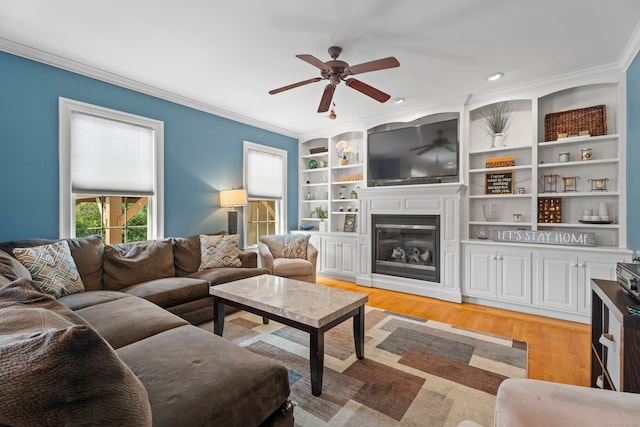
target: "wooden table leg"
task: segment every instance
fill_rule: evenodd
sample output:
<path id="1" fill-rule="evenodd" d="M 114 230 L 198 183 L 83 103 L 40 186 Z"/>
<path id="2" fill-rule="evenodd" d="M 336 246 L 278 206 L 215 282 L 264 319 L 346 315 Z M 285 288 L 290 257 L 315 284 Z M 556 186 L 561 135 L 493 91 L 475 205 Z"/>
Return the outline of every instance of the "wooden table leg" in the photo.
<path id="1" fill-rule="evenodd" d="M 217 335 L 222 336 L 223 334 L 225 315 L 224 303 L 217 297 L 214 296 L 214 333 Z"/>
<path id="2" fill-rule="evenodd" d="M 315 396 L 319 396 L 322 391 L 323 372 L 324 360 L 324 332 L 313 328 L 310 333 L 310 360 L 311 376 L 312 394 Z"/>
<path id="3" fill-rule="evenodd" d="M 356 355 L 358 359 L 364 359 L 364 333 L 365 325 L 364 327 L 365 314 L 364 305 L 360 307 L 358 313 L 354 316 L 353 321 L 354 342 L 355 342 Z"/>

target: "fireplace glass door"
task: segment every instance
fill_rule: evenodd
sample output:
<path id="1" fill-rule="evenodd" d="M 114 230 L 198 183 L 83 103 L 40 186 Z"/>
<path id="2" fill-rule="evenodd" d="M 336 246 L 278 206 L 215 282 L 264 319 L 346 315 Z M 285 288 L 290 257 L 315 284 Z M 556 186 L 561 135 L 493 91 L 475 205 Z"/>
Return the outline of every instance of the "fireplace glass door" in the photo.
<path id="1" fill-rule="evenodd" d="M 438 215 L 373 215 L 374 236 L 373 249 L 373 273 L 404 277 L 414 279 L 438 282 L 440 278 L 439 269 L 439 238 L 440 234 L 439 227 L 440 219 Z"/>

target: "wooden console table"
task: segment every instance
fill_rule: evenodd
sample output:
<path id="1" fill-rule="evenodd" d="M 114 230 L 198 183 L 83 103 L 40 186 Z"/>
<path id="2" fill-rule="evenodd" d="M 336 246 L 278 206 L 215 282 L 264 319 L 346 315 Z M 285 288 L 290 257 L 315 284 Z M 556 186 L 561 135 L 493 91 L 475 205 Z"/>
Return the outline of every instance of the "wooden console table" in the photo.
<path id="1" fill-rule="evenodd" d="M 592 295 L 592 311 L 591 322 L 592 326 L 591 341 L 591 386 L 611 390 L 640 393 L 640 317 L 632 316 L 627 309 L 628 306 L 635 306 L 640 304 L 625 293 L 623 289 L 616 281 L 593 279 L 591 283 Z"/>

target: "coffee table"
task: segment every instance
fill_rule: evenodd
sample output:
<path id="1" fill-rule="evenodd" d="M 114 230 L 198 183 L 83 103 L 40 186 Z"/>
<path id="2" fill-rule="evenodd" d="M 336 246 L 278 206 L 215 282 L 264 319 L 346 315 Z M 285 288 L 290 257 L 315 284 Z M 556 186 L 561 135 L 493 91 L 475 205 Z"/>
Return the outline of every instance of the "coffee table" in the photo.
<path id="1" fill-rule="evenodd" d="M 272 275 L 261 275 L 210 287 L 210 293 L 214 298 L 214 332 L 218 335 L 223 336 L 225 314 L 224 305 L 229 305 L 304 331 L 310 333 L 310 362 L 312 393 L 315 397 L 322 393 L 322 386 L 324 359 L 324 332 L 352 317 L 356 356 L 359 360 L 364 358 L 364 305 L 368 300 L 368 295 L 323 286 Z"/>

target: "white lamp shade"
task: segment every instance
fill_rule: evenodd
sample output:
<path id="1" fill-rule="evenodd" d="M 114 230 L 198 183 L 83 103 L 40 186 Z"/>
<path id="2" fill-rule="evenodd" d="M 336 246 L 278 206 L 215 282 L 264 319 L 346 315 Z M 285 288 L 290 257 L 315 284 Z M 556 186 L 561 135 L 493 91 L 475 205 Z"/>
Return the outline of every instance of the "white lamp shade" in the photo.
<path id="1" fill-rule="evenodd" d="M 247 192 L 243 189 L 232 189 L 230 190 L 221 190 L 219 194 L 220 198 L 220 207 L 228 207 L 245 206 L 247 203 Z"/>

